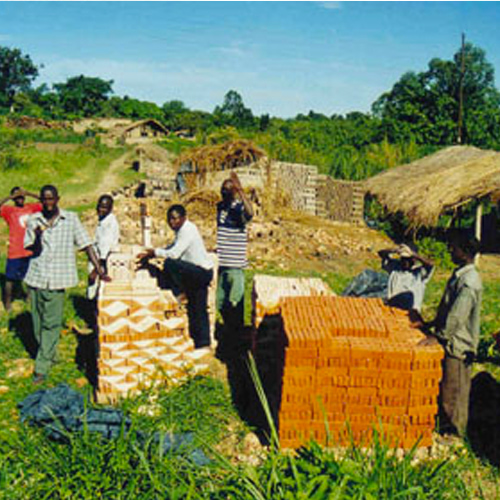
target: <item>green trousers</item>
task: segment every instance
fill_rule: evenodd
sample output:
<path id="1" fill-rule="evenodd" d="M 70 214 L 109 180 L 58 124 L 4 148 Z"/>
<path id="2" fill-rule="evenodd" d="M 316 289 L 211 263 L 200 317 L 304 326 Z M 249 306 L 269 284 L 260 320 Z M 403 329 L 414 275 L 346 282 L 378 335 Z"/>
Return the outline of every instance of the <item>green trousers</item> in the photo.
<path id="1" fill-rule="evenodd" d="M 65 295 L 64 290 L 50 290 L 34 288 L 30 288 L 30 294 L 32 314 L 33 329 L 35 338 L 38 344 L 38 349 L 35 364 L 35 373 L 45 375 L 47 375 L 56 358 L 63 318 L 64 297 Z"/>
<path id="2" fill-rule="evenodd" d="M 220 313 L 225 324 L 230 330 L 243 328 L 244 320 L 244 300 L 245 284 L 244 269 L 220 267 L 218 273 L 218 277 L 216 297 L 217 309 Z"/>
<path id="3" fill-rule="evenodd" d="M 450 356 L 446 354 L 443 363 L 443 376 L 440 389 L 440 404 L 441 402 L 440 415 L 441 419 L 440 426 L 441 433 L 456 433 L 461 436 L 466 436 L 469 408 L 469 398 L 471 386 L 471 365 L 467 365 L 464 361 Z"/>

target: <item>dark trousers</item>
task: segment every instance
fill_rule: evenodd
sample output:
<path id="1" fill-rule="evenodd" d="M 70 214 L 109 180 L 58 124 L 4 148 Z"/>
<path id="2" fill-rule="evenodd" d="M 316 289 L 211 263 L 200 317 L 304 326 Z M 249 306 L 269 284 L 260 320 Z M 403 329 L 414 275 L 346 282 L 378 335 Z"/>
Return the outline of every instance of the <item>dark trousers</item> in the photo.
<path id="1" fill-rule="evenodd" d="M 471 386 L 471 364 L 467 364 L 464 360 L 457 359 L 446 354 L 443 363 L 443 378 L 441 382 L 440 393 L 440 431 L 443 433 L 450 433 L 465 436 L 467 427 L 469 408 L 469 398 Z"/>
<path id="2" fill-rule="evenodd" d="M 210 345 L 210 329 L 208 311 L 208 288 L 213 277 L 213 271 L 180 260 L 166 259 L 164 265 L 164 287 L 171 289 L 176 297 L 181 293 L 185 293 L 187 298 L 187 309 L 189 325 L 189 333 L 194 342 L 196 348 L 206 347 Z"/>

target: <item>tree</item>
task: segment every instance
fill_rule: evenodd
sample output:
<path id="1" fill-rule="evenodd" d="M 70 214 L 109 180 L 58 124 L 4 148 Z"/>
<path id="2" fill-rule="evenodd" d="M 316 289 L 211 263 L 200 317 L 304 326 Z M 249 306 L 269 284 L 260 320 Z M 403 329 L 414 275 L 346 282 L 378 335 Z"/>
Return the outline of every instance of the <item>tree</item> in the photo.
<path id="1" fill-rule="evenodd" d="M 219 123 L 221 125 L 229 125 L 238 128 L 249 128 L 254 126 L 254 119 L 252 111 L 244 105 L 241 95 L 236 90 L 231 90 L 226 93 L 222 106 L 217 106 L 214 111 L 215 118 Z"/>
<path id="2" fill-rule="evenodd" d="M 80 74 L 80 76 L 68 78 L 66 83 L 60 83 L 53 86 L 58 96 L 60 106 L 65 113 L 72 114 L 79 116 L 88 117 L 97 115 L 101 112 L 102 106 L 108 99 L 109 95 L 113 92 L 112 88 L 113 80 L 107 81 L 97 77 L 88 77 Z"/>
<path id="3" fill-rule="evenodd" d="M 38 75 L 38 67 L 32 61 L 29 55 L 23 55 L 19 49 L 14 49 L 0 46 L 0 106 L 11 107 L 15 96 L 19 92 L 27 92 L 30 88 L 33 81 Z"/>
<path id="4" fill-rule="evenodd" d="M 465 71 L 462 76 L 462 48 L 457 52 L 450 61 L 433 58 L 429 63 L 427 71 L 419 73 L 409 72 L 404 74 L 391 90 L 380 97 L 373 105 L 372 109 L 375 115 L 382 119 L 382 128 L 391 141 L 407 141 L 413 138 L 419 143 L 443 145 L 456 143 L 458 136 L 458 122 L 460 81 L 463 81 L 464 110 L 463 121 L 463 142 L 486 147 L 500 147 L 500 94 L 494 84 L 494 70 L 492 65 L 487 61 L 485 51 L 467 42 L 464 46 Z"/>
<path id="5" fill-rule="evenodd" d="M 161 108 L 163 113 L 163 118 L 167 125 L 175 129 L 179 129 L 180 119 L 185 113 L 189 111 L 183 102 L 179 100 L 171 100 L 163 104 Z"/>

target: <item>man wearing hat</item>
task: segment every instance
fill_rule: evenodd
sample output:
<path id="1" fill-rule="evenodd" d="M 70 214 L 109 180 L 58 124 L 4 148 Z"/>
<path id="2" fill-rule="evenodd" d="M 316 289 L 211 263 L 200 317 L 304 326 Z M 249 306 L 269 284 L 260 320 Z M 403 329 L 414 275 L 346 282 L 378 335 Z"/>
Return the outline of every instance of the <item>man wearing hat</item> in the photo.
<path id="1" fill-rule="evenodd" d="M 408 245 L 402 244 L 396 248 L 380 250 L 379 255 L 382 260 L 382 268 L 389 273 L 388 290 L 387 297 L 389 305 L 407 310 L 413 310 L 420 313 L 424 297 L 426 286 L 432 276 L 434 270 L 434 266 L 432 262 L 411 249 Z"/>

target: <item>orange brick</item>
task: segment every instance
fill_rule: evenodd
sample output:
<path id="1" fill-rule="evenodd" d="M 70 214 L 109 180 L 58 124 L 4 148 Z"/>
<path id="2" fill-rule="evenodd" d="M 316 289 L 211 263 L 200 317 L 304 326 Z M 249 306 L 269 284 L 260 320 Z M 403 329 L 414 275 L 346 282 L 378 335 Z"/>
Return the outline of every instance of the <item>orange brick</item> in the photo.
<path id="1" fill-rule="evenodd" d="M 350 368 L 349 372 L 350 382 L 351 387 L 377 387 L 380 373 L 377 369 L 354 368 Z"/>

